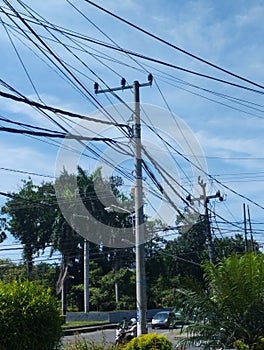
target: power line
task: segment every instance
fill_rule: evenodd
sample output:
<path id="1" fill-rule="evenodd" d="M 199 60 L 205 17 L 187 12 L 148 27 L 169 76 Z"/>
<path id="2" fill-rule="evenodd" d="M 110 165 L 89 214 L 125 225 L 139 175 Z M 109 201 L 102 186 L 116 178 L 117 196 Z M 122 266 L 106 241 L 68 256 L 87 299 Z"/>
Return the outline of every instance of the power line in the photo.
<path id="1" fill-rule="evenodd" d="M 225 73 L 241 80 L 260 88 L 264 89 L 264 86 L 263 86 L 243 77 L 225 69 L 206 60 L 178 47 L 175 45 L 163 39 L 136 25 L 106 9 L 93 2 L 89 0 L 84 0 L 84 1 L 106 13 L 119 20 L 138 30 L 151 37 L 177 50 L 199 61 L 204 63 Z"/>
<path id="2" fill-rule="evenodd" d="M 86 38 L 84 39 L 95 44 L 127 54 L 149 61 L 171 68 L 175 69 L 198 76 L 212 80 L 229 85 L 235 87 L 260 94 L 264 94 L 264 92 L 242 85 L 231 82 L 223 79 L 217 78 L 212 76 L 187 69 L 173 64 L 144 55 L 139 53 L 122 48 L 116 47 L 112 45 L 95 40 L 95 39 Z"/>
<path id="3" fill-rule="evenodd" d="M 57 133 L 60 134 L 60 132 L 53 130 L 45 128 L 39 127 L 24 123 L 18 122 L 16 122 L 4 117 L 0 117 L 0 120 L 5 122 L 7 123 L 14 124 L 20 126 L 22 126 L 28 128 L 32 128 L 36 130 L 47 131 L 45 132 L 55 133 L 53 134 Z"/>
<path id="4" fill-rule="evenodd" d="M 99 45 L 118 51 L 122 52 L 130 56 L 135 56 L 147 60 L 176 69 L 199 76 L 217 81 L 223 83 L 250 91 L 258 93 L 263 94 L 264 92 L 257 90 L 221 79 L 190 70 L 182 67 L 176 66 L 176 65 L 149 57 L 142 54 L 127 50 L 118 46 L 118 47 L 93 39 L 83 36 L 77 33 L 71 32 L 70 36 L 71 35 L 79 38 L 93 43 Z M 238 76 L 233 73 L 229 72 L 232 75 L 247 82 L 259 87 L 262 88 L 264 87 L 262 86 L 242 77 Z M 21 19 L 26 26 L 26 19 L 25 21 L 13 7 L 13 10 L 17 17 Z M 87 0 L 84 0 L 95 6 L 98 6 Z M 59 30 L 62 32 L 64 29 Z M 49 48 L 48 51 L 52 51 Z M 219 69 L 225 70 L 219 67 Z M 27 25 L 29 28 L 31 26 Z M 39 36 L 37 37 L 41 40 Z M 47 45 L 44 43 L 45 47 Z M 58 61 L 58 57 L 56 55 L 57 59 Z M 33 34 L 36 36 L 36 33 Z M 219 66 L 215 66 L 215 68 L 217 67 Z"/>
<path id="5" fill-rule="evenodd" d="M 15 169 L 10 168 L 0 167 L 0 170 L 5 171 L 13 172 L 18 173 L 29 175 L 32 175 L 41 177 L 50 178 L 54 179 L 54 176 L 41 174 L 33 172 L 26 171 Z"/>
<path id="6" fill-rule="evenodd" d="M 19 134 L 25 134 L 38 136 L 54 138 L 64 138 L 78 140 L 98 141 L 102 141 L 110 143 L 116 143 L 118 142 L 110 138 L 89 137 L 78 135 L 69 134 L 56 132 L 55 133 L 51 133 L 45 132 L 19 129 L 4 127 L 0 127 L 0 131 Z"/>
<path id="7" fill-rule="evenodd" d="M 21 102 L 27 104 L 31 106 L 50 111 L 54 113 L 57 113 L 71 117 L 73 117 L 89 121 L 108 125 L 123 127 L 127 125 L 121 124 L 117 124 L 112 122 L 100 120 L 95 118 L 93 118 L 83 115 L 68 111 L 64 110 L 54 107 L 45 105 L 28 99 L 29 98 L 24 97 L 20 97 L 1 91 L 0 92 L 0 96 L 9 99 L 13 100 L 17 102 Z"/>

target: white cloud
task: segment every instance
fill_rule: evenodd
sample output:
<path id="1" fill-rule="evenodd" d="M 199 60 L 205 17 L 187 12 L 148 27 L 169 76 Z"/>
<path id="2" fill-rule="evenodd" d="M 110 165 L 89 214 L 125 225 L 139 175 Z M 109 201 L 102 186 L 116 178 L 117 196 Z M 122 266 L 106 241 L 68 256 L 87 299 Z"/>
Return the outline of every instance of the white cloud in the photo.
<path id="1" fill-rule="evenodd" d="M 187 0 L 180 3 L 176 1 L 100 0 L 98 4 L 184 49 L 207 60 L 250 79 L 262 82 L 264 78 L 263 59 L 263 7 L 259 1 L 242 1 Z M 155 84 L 149 89 L 141 89 L 141 102 L 166 107 L 167 102 L 173 113 L 181 115 L 195 133 L 207 156 L 221 157 L 216 162 L 210 160 L 210 173 L 229 173 L 245 171 L 253 173 L 262 169 L 262 162 L 253 159 L 263 156 L 264 143 L 263 138 L 263 120 L 248 116 L 241 112 L 232 110 L 226 106 L 220 105 L 178 89 L 172 83 L 174 78 L 180 78 L 211 90 L 256 103 L 259 109 L 264 109 L 262 96 L 197 77 L 161 66 L 154 65 L 167 74 L 161 80 L 160 73 L 153 71 L 163 95 L 162 97 Z M 238 83 L 246 84 L 199 62 L 133 29 L 81 0 L 75 0 L 74 5 L 116 42 L 124 47 L 177 65 Z M 106 53 L 113 57 L 123 61 L 127 66 L 122 66 L 113 61 L 104 61 L 110 68 L 76 50 L 78 57 L 82 57 L 88 68 L 69 55 L 66 50 L 54 44 L 57 54 L 88 76 L 73 71 L 91 93 L 104 107 L 116 103 L 116 99 L 109 95 L 94 96 L 93 81 L 100 78 L 110 86 L 117 86 L 120 82 L 120 77 L 125 76 L 129 82 L 146 79 L 147 73 L 152 68 L 146 67 L 146 71 L 127 56 L 96 46 L 102 56 Z M 40 95 L 45 103 L 82 114 L 89 114 L 96 109 L 92 104 L 33 55 L 28 53 L 17 43 L 19 51 Z M 44 144 L 22 136 L 1 134 L 0 146 L 2 151 L 1 166 L 43 173 L 52 174 L 57 150 Z M 29 0 L 27 3 L 52 22 L 104 41 L 109 40 L 63 0 L 53 0 L 41 1 Z M 37 100 L 33 89 L 25 75 L 10 43 L 6 40 L 1 55 L 2 78 L 33 100 Z M 11 119 L 46 127 L 55 127 L 31 108 L 23 104 L 14 103 L 1 98 L 1 114 Z M 263 184 L 258 182 L 245 184 L 231 183 L 236 189 L 258 200 L 256 187 L 263 188 Z M 1 187 L 3 191 L 14 189 L 21 177 L 15 174 L 1 173 L 2 177 Z M 170 127 L 168 119 L 143 114 L 142 119 L 148 124 L 155 123 L 158 118 L 162 126 Z M 133 95 L 129 90 L 118 94 L 126 102 L 133 100 Z M 227 104 L 232 103 L 198 90 L 194 92 Z M 131 111 L 123 110 L 118 120 L 125 122 L 131 117 Z M 227 158 L 252 157 L 251 161 L 241 161 Z M 90 52 L 94 52 L 90 42 L 86 49 Z M 232 198 L 231 194 L 227 203 L 232 209 Z M 93 126 L 92 133 L 98 132 L 98 126 Z M 6 36 L 2 28 L 1 40 Z M 263 116 L 262 111 L 254 111 L 258 115 Z M 235 106 L 247 111 L 245 106 Z M 96 73 L 97 77 L 93 76 L 92 71 Z M 85 159 L 88 168 L 90 163 Z M 139 61 L 144 65 L 146 61 Z M 137 70 L 129 66 L 142 69 Z M 239 198 L 235 203 L 243 200 Z"/>
<path id="2" fill-rule="evenodd" d="M 264 27 L 263 26 L 264 6 L 260 4 L 254 5 L 256 4 L 253 2 L 246 8 L 241 8 L 241 12 L 236 15 L 235 18 L 237 22 L 237 25 L 242 27 L 247 26 L 252 26 L 250 25 L 257 26 L 260 30 L 260 27 Z"/>
<path id="3" fill-rule="evenodd" d="M 227 138 L 223 136 L 217 136 L 216 137 L 217 133 L 208 134 L 208 132 L 199 131 L 196 135 L 197 137 L 205 148 L 206 149 L 211 151 L 215 155 L 223 155 L 232 157 L 241 155 L 243 157 L 263 157 L 263 149 L 260 144 L 260 139 L 249 138 L 251 139 L 245 137 L 241 138 Z M 264 148 L 264 141 L 262 141 L 263 145 Z"/>

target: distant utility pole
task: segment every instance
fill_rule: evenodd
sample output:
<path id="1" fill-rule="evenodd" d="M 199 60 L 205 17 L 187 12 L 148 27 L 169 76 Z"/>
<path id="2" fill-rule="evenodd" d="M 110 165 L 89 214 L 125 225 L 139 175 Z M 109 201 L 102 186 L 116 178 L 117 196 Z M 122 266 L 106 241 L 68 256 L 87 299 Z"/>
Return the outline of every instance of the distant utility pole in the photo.
<path id="1" fill-rule="evenodd" d="M 89 262 L 90 252 L 90 244 L 88 240 L 84 239 L 83 252 L 83 259 L 84 277 L 83 275 L 84 281 L 84 312 L 87 313 L 89 312 L 89 299 L 90 295 L 89 288 L 89 266 L 90 260 Z M 73 214 L 73 216 L 74 220 L 79 219 L 87 219 L 87 217 L 83 215 L 81 215 Z"/>
<path id="2" fill-rule="evenodd" d="M 220 201 L 223 201 L 223 197 L 221 196 L 220 191 L 217 191 L 215 195 L 206 196 L 206 184 L 199 176 L 198 179 L 198 183 L 201 187 L 202 191 L 202 195 L 200 197 L 196 198 L 191 198 L 191 196 L 190 195 L 185 198 L 191 203 L 193 203 L 196 201 L 203 201 L 205 210 L 205 219 L 206 235 L 208 242 L 208 250 L 209 258 L 210 262 L 214 264 L 215 262 L 215 253 L 213 241 L 211 231 L 209 216 L 208 204 L 210 201 L 210 199 L 219 198 Z"/>
<path id="3" fill-rule="evenodd" d="M 87 313 L 89 312 L 89 241 L 85 239 L 84 240 L 84 312 Z"/>
<path id="4" fill-rule="evenodd" d="M 245 246 L 245 252 L 249 252 L 250 251 L 254 252 L 255 251 L 253 235 L 252 227 L 251 222 L 249 206 L 247 206 L 248 220 L 249 224 L 250 238 L 250 245 L 249 242 L 248 238 L 247 233 L 248 235 L 247 226 L 246 208 L 246 206 L 244 202 L 243 205 L 244 223 L 244 228 Z"/>
<path id="5" fill-rule="evenodd" d="M 243 204 L 243 208 L 244 224 L 244 229 L 245 245 L 245 252 L 248 252 L 248 245 L 247 232 L 247 228 L 246 213 L 246 206 L 244 202 Z"/>
<path id="6" fill-rule="evenodd" d="M 249 206 L 247 206 L 248 212 L 248 218 L 249 224 L 250 234 L 251 246 L 252 252 L 255 252 L 255 248 L 254 244 L 253 233 L 251 222 L 250 211 Z"/>
<path id="7" fill-rule="evenodd" d="M 152 74 L 149 74 L 147 83 L 140 84 L 138 81 L 134 81 L 133 85 L 126 85 L 126 81 L 123 77 L 121 80 L 121 86 L 114 88 L 99 90 L 98 82 L 94 84 L 95 94 L 104 93 L 128 89 L 133 89 L 134 99 L 134 111 L 133 115 L 134 125 L 133 135 L 134 143 L 134 158 L 135 180 L 135 237 L 136 259 L 136 291 L 137 313 L 137 332 L 138 336 L 147 332 L 147 320 L 146 315 L 147 309 L 146 286 L 145 261 L 145 233 L 144 222 L 143 199 L 142 170 L 141 141 L 140 103 L 140 96 L 139 91 L 140 87 L 151 86 L 153 78 Z"/>

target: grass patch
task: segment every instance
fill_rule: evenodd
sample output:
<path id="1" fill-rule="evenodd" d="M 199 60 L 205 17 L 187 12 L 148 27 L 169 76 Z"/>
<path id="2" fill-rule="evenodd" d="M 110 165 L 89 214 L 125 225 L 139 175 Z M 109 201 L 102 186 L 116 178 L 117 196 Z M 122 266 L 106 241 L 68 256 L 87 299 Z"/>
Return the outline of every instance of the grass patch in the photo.
<path id="1" fill-rule="evenodd" d="M 100 321 L 75 321 L 69 322 L 63 325 L 64 328 L 70 327 L 73 326 L 73 327 L 78 326 L 83 326 L 88 325 L 86 326 L 93 325 L 98 325 L 106 323 L 108 323 L 108 321 L 103 321 L 104 320 Z"/>
<path id="2" fill-rule="evenodd" d="M 91 339 L 87 339 L 78 337 L 76 337 L 73 342 L 64 344 L 61 349 L 62 350 L 113 350 L 116 348 L 111 344 L 107 344 L 106 339 L 104 338 L 100 341 L 98 342 Z"/>

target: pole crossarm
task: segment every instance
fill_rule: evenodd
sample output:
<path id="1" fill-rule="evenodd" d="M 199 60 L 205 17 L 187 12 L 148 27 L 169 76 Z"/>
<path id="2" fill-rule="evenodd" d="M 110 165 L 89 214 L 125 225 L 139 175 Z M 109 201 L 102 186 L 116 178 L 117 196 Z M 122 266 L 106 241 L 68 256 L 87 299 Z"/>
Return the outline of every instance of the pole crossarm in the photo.
<path id="1" fill-rule="evenodd" d="M 132 85 L 126 85 L 126 81 L 123 77 L 121 80 L 121 86 L 112 88 L 102 89 L 99 90 L 99 85 L 96 81 L 94 84 L 94 88 L 95 94 L 105 93 L 117 91 L 123 90 L 132 89 L 134 88 L 134 84 Z M 139 87 L 142 87 L 151 86 L 153 81 L 153 77 L 152 74 L 149 74 L 148 77 L 148 82 L 139 84 Z"/>

